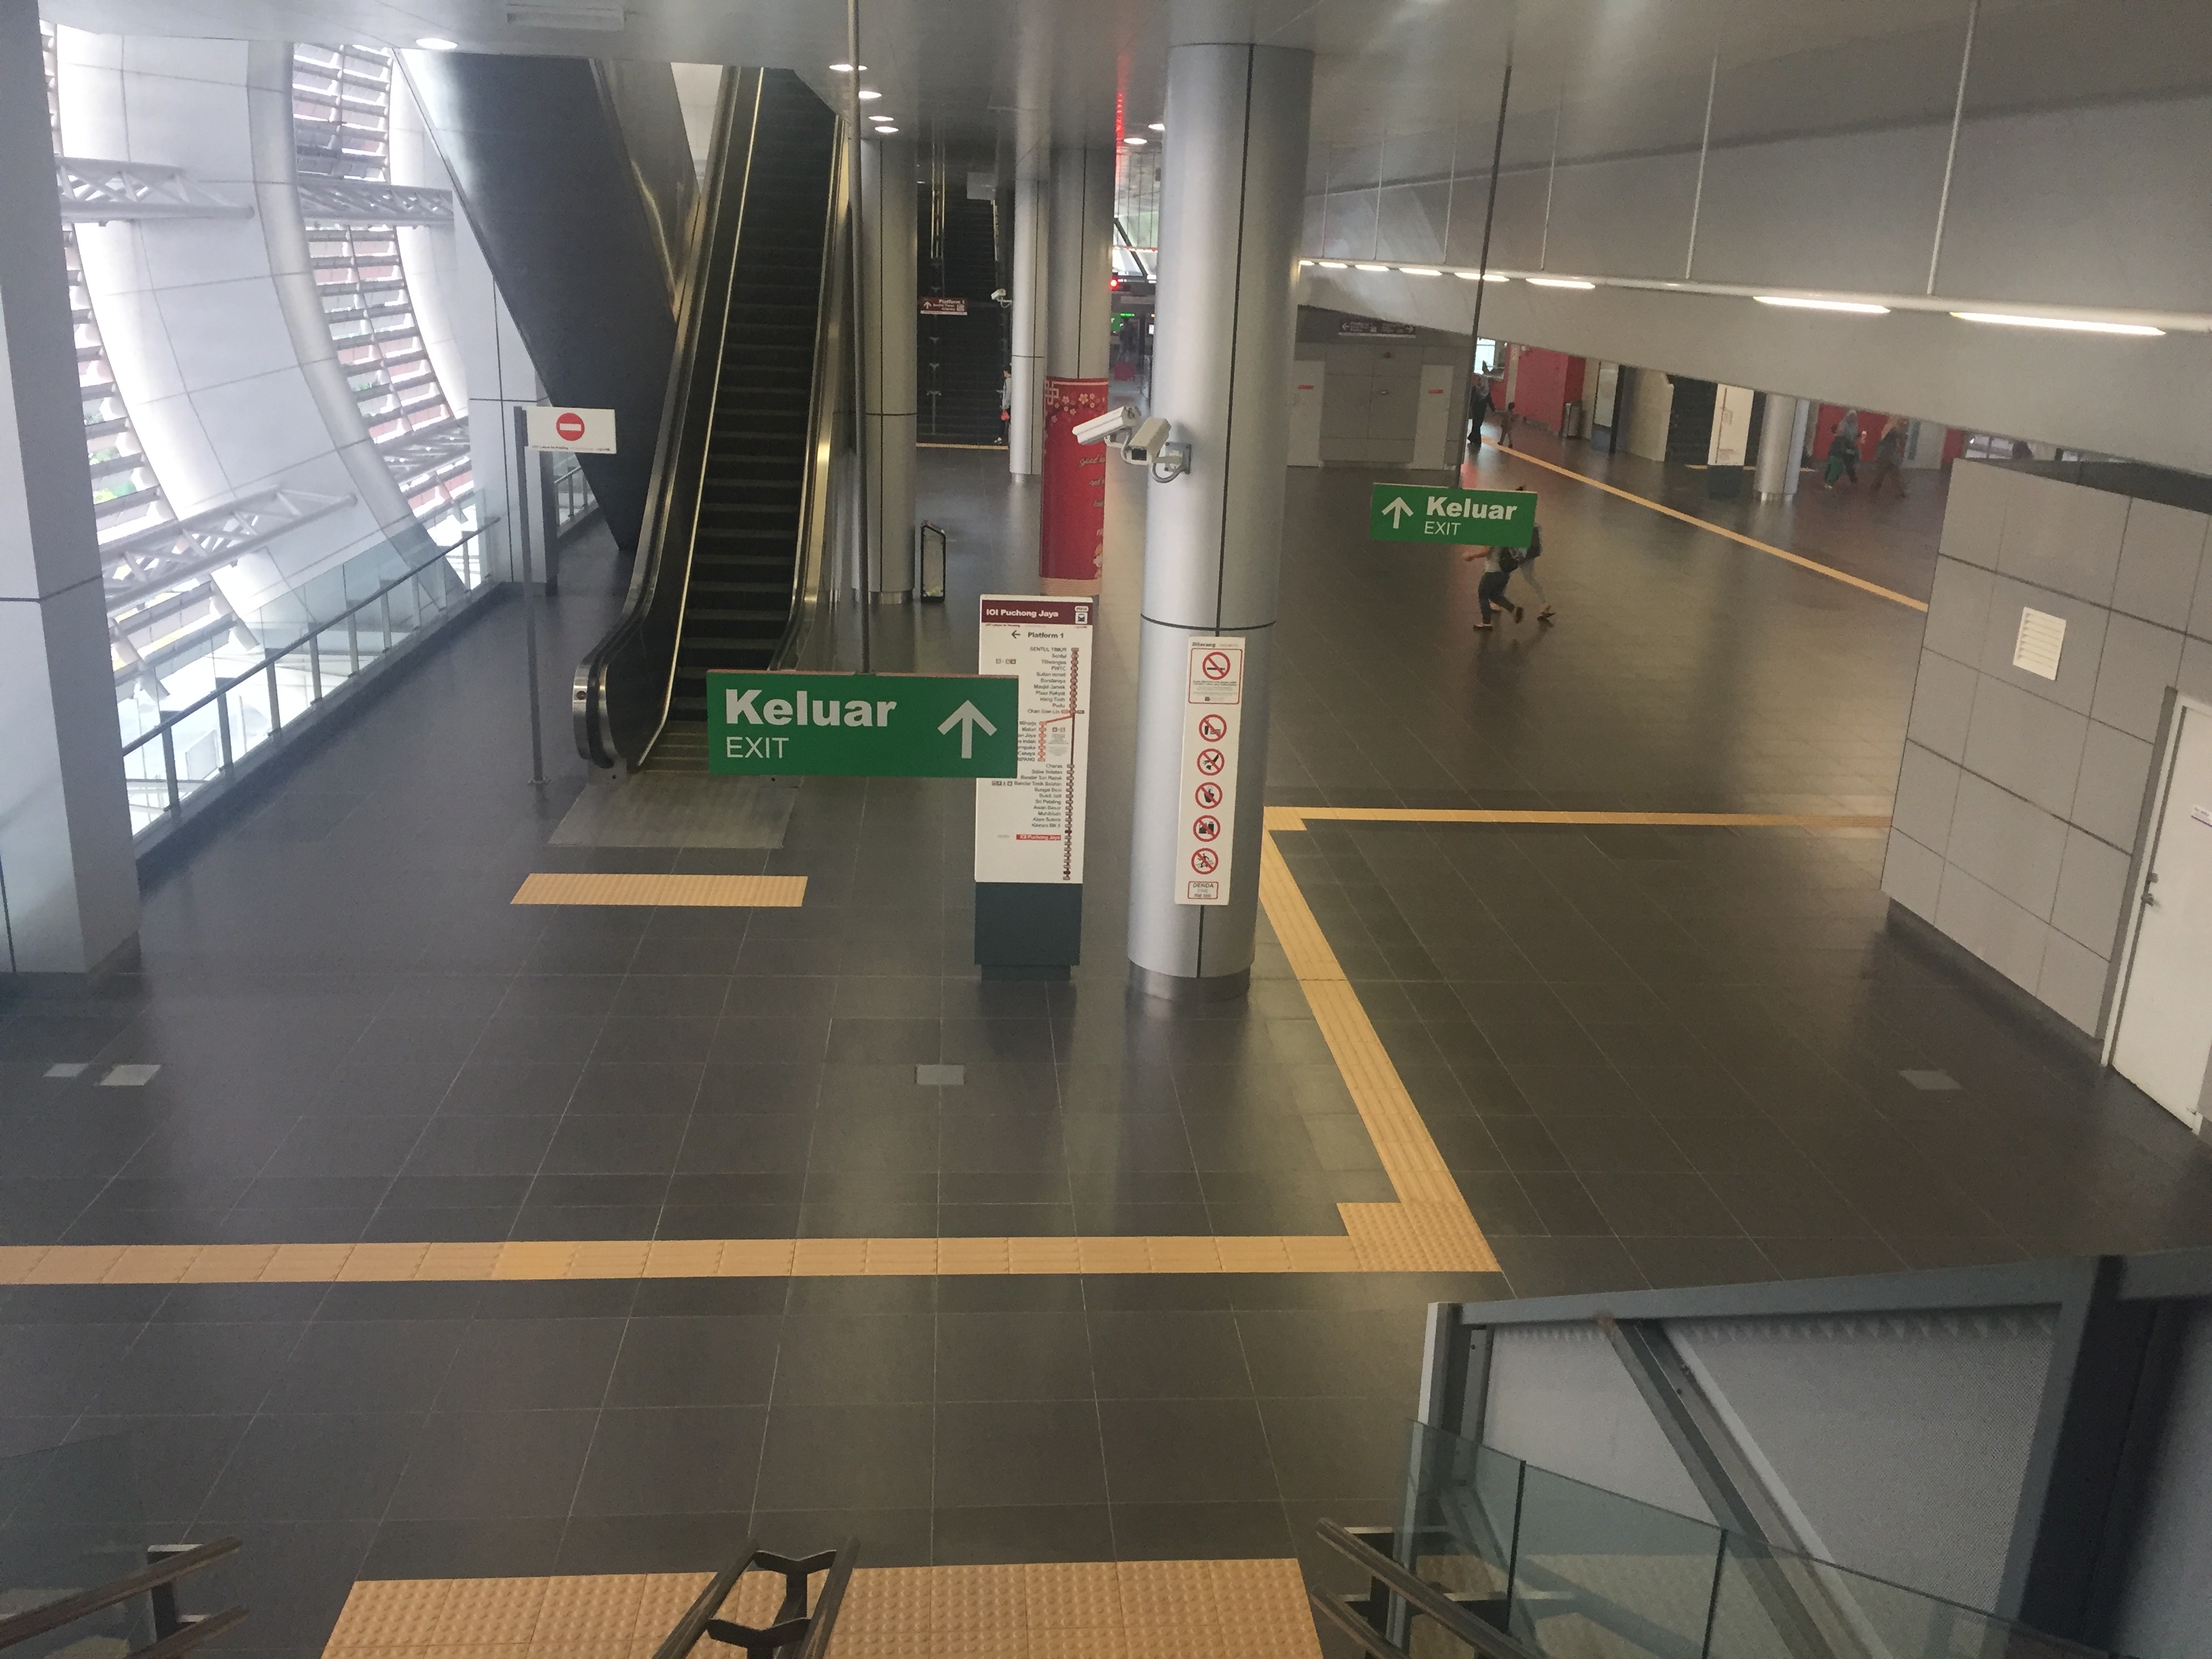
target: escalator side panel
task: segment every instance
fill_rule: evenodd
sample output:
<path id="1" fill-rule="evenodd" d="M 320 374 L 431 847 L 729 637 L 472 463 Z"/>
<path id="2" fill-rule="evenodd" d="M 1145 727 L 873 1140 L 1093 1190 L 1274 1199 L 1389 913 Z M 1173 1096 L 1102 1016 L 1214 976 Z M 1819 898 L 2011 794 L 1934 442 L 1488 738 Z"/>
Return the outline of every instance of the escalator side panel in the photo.
<path id="1" fill-rule="evenodd" d="M 672 314 L 689 261 L 698 180 L 675 79 L 669 64 L 630 60 L 599 59 L 592 65 L 603 100 L 623 142 L 636 191 L 647 211 Z"/>
<path id="2" fill-rule="evenodd" d="M 407 53 L 405 64 L 418 103 L 495 277 L 553 402 L 615 410 L 620 453 L 580 458 L 617 544 L 628 550 L 638 545 L 676 333 L 659 221 L 641 194 L 632 148 L 642 141 L 619 126 L 589 59 L 459 52 Z M 684 144 L 672 79 L 667 108 L 678 148 Z M 653 107 L 634 95 L 629 106 Z"/>

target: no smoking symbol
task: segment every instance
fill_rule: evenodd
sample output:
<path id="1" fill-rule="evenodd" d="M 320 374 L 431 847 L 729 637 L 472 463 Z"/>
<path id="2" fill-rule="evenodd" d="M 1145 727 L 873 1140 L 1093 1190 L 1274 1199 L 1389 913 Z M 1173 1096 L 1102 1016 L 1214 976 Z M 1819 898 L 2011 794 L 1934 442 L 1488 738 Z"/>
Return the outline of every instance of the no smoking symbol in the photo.
<path id="1" fill-rule="evenodd" d="M 1226 652 L 1215 650 L 1206 653 L 1201 660 L 1201 672 L 1208 680 L 1218 681 L 1226 679 L 1231 672 L 1232 665 L 1231 659 Z"/>
<path id="2" fill-rule="evenodd" d="M 1196 758 L 1197 769 L 1208 777 L 1217 775 L 1223 770 L 1225 764 L 1225 758 L 1221 750 L 1215 749 L 1201 750 Z"/>
<path id="3" fill-rule="evenodd" d="M 1209 815 L 1200 817 L 1194 821 L 1192 827 L 1194 836 L 1200 840 L 1210 842 L 1218 837 L 1221 827 L 1218 818 Z"/>
<path id="4" fill-rule="evenodd" d="M 1218 867 L 1218 856 L 1212 848 L 1201 848 L 1193 852 L 1190 861 L 1192 868 L 1199 874 L 1205 875 L 1212 873 Z"/>
<path id="5" fill-rule="evenodd" d="M 1208 714 L 1202 717 L 1197 728 L 1202 739 L 1210 743 L 1219 742 L 1225 737 L 1227 729 L 1225 720 L 1217 714 Z"/>
<path id="6" fill-rule="evenodd" d="M 1218 807 L 1222 802 L 1224 793 L 1218 784 L 1206 781 L 1199 786 L 1194 794 L 1196 803 L 1202 807 L 1210 809 Z"/>

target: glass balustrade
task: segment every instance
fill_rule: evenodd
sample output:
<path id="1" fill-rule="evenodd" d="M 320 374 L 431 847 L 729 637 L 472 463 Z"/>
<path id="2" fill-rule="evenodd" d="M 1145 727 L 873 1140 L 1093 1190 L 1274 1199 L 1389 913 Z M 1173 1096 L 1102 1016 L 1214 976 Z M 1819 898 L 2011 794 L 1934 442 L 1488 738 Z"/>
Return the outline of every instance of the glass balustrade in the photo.
<path id="1" fill-rule="evenodd" d="M 1411 1425 L 1406 1523 L 1395 1535 L 1400 1562 L 1540 1659 L 2098 1659 L 2099 1652 L 1930 1595 L 1787 1550 L 1540 1468 L 1443 1431 Z M 1462 1655 L 1468 1650 L 1433 1622 L 1416 1619 L 1407 1634 L 1413 1659 Z"/>

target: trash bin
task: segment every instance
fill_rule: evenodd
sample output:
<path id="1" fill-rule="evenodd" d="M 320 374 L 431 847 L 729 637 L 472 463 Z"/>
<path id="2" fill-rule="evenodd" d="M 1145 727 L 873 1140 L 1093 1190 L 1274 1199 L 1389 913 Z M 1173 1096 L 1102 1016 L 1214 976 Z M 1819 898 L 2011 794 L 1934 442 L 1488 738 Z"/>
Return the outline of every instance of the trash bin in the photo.
<path id="1" fill-rule="evenodd" d="M 1588 435 L 1587 405 L 1583 400 L 1566 401 L 1562 410 L 1559 435 L 1564 439 L 1580 439 Z"/>
<path id="2" fill-rule="evenodd" d="M 918 600 L 927 602 L 943 602 L 946 596 L 946 535 L 941 528 L 926 521 L 918 526 L 916 535 L 915 585 Z"/>

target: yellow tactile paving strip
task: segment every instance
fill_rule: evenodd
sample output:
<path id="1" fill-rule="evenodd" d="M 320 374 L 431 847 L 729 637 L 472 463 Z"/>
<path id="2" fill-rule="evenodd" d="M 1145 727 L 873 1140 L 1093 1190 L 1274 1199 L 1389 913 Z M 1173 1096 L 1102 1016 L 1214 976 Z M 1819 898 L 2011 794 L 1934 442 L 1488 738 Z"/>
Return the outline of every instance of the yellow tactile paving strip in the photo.
<path id="1" fill-rule="evenodd" d="M 535 872 L 527 876 L 510 902 L 518 905 L 720 908 L 799 908 L 804 902 L 807 878 L 800 876 Z"/>
<path id="2" fill-rule="evenodd" d="M 1823 831 L 1884 830 L 1887 817 L 1869 815 L 1571 812 L 1272 806 L 1265 811 L 1260 900 L 1396 1194 L 1396 1202 L 1340 1203 L 1345 1235 L 1039 1237 L 952 1238 L 898 1237 L 272 1244 L 0 1246 L 0 1285 L 574 1279 L 672 1278 L 1497 1271 L 1497 1261 L 1274 841 L 1275 834 L 1303 830 L 1308 821 L 1794 828 Z M 799 881 L 799 878 L 581 877 L 574 880 Z"/>
<path id="3" fill-rule="evenodd" d="M 1546 470 L 1634 503 L 1698 529 L 1751 548 L 1902 606 L 1925 613 L 1929 604 L 1842 570 L 1681 511 L 1554 463 L 1517 451 L 1511 452 L 1514 459 Z"/>
<path id="4" fill-rule="evenodd" d="M 1320 1650 L 1297 1562 L 1286 1559 L 855 1569 L 830 1642 L 834 1659 L 1319 1659 Z M 705 1573 L 472 1579 L 365 1580 L 356 1583 L 324 1650 L 324 1659 L 647 1659 L 711 1580 Z M 758 1627 L 771 1618 L 783 1591 L 779 1576 L 747 1574 L 720 1610 L 721 1616 Z M 703 1640 L 695 1654 L 732 1654 L 737 1650 Z"/>
<path id="5" fill-rule="evenodd" d="M 1458 824 L 1664 827 L 1799 828 L 1820 831 L 1865 830 L 1887 831 L 1892 821 L 1887 814 L 1762 814 L 1673 812 L 1621 812 L 1465 809 L 1271 806 L 1265 808 L 1265 826 L 1268 831 L 1299 831 L 1314 821 Z"/>

